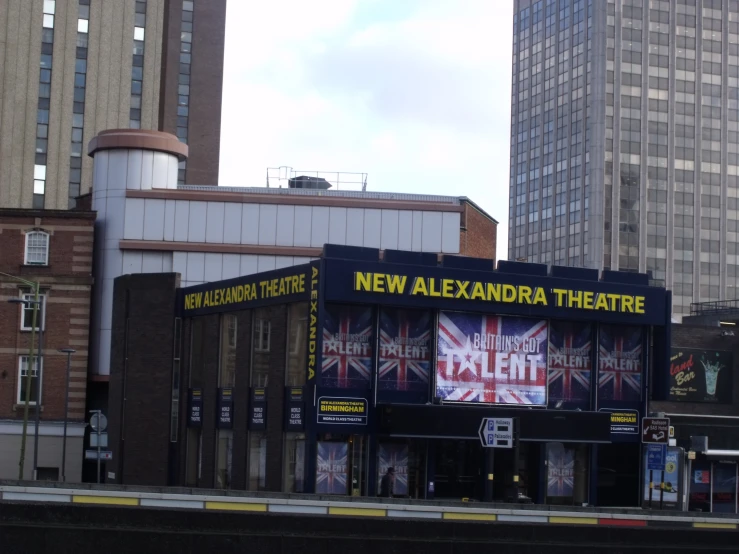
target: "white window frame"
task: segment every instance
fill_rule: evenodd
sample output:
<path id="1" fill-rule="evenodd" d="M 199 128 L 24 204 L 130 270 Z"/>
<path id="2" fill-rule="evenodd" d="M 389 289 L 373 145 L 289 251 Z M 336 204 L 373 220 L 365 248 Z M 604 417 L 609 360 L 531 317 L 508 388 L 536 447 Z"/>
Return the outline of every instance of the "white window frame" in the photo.
<path id="1" fill-rule="evenodd" d="M 254 352 L 270 352 L 271 334 L 271 321 L 267 319 L 255 318 L 254 329 L 255 327 L 254 340 Z M 267 334 L 266 343 L 263 339 L 264 337 L 265 325 Z"/>
<path id="2" fill-rule="evenodd" d="M 22 389 L 22 385 L 26 377 L 23 373 L 23 368 L 28 365 L 28 355 L 23 355 L 18 357 L 18 376 L 17 393 L 16 398 L 19 405 L 25 403 L 25 398 L 21 398 Z M 40 360 L 40 365 L 38 356 L 34 356 L 34 366 L 36 367 L 40 374 L 39 376 L 41 380 L 39 384 L 39 399 L 42 400 L 41 405 L 43 405 L 43 384 L 44 362 L 43 356 Z M 31 399 L 28 404 L 36 406 L 36 401 Z"/>
<path id="3" fill-rule="evenodd" d="M 46 293 L 39 293 L 40 309 L 40 323 L 37 319 L 37 324 L 35 331 L 39 331 L 39 323 L 42 330 L 45 330 L 45 326 L 47 299 Z M 31 326 L 25 326 L 25 315 L 27 310 L 33 310 L 33 305 L 21 304 L 20 307 L 20 327 L 21 331 L 29 331 L 33 330 Z M 33 293 L 21 292 L 20 298 L 26 300 L 34 300 L 35 296 Z"/>
<path id="4" fill-rule="evenodd" d="M 50 239 L 50 233 L 40 230 L 34 230 L 26 232 L 25 236 L 24 259 L 24 265 L 41 266 L 48 266 Z M 29 242 L 31 238 L 37 236 L 43 236 L 46 238 L 46 242 L 44 256 L 44 261 L 42 262 L 29 261 Z"/>

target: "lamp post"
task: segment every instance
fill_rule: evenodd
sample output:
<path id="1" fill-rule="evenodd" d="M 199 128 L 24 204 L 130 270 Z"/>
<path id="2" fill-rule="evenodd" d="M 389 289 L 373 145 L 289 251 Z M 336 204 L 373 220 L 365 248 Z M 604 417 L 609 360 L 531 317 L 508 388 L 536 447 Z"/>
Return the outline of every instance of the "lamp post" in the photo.
<path id="1" fill-rule="evenodd" d="M 66 383 L 64 418 L 63 443 L 62 460 L 62 482 L 66 482 L 66 475 L 65 471 L 66 465 L 66 454 L 67 432 L 68 409 L 70 376 L 71 368 L 71 355 L 77 351 L 71 348 L 63 348 L 58 350 L 59 352 L 67 354 Z"/>
<path id="2" fill-rule="evenodd" d="M 39 298 L 37 289 L 34 300 L 19 298 L 12 298 L 7 301 L 10 303 L 21 304 L 27 307 L 33 305 L 33 311 L 32 334 L 38 321 L 39 335 L 37 361 L 38 369 L 35 384 L 35 394 L 36 398 L 35 415 L 34 449 L 33 464 L 33 480 L 37 480 L 38 474 L 38 452 L 41 398 L 40 394 L 41 390 L 41 382 L 43 370 L 43 329 L 44 318 L 42 302 Z M 27 370 L 27 376 L 32 375 L 33 359 L 29 355 L 29 360 Z M 40 315 L 37 321 L 37 314 Z M 30 348 L 33 350 L 33 343 Z"/>
<path id="3" fill-rule="evenodd" d="M 34 304 L 29 352 L 29 357 L 27 369 L 25 397 L 24 400 L 24 411 L 21 446 L 19 464 L 19 480 L 23 480 L 24 476 L 25 448 L 26 448 L 27 431 L 28 415 L 30 399 L 32 366 L 33 362 L 35 330 L 38 310 L 38 304 Z M 2 276 L 29 286 L 34 296 L 34 300 L 38 302 L 40 283 L 29 281 L 6 273 L 0 272 L 0 276 Z"/>

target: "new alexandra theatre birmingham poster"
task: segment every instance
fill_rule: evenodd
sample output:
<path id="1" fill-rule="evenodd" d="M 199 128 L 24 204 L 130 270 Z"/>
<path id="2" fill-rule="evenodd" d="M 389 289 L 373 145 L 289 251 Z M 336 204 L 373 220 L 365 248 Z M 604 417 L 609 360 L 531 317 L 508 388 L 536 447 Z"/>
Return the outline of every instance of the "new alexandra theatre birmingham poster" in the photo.
<path id="1" fill-rule="evenodd" d="M 443 400 L 457 402 L 513 404 L 522 405 L 545 405 L 547 397 L 547 321 L 538 319 L 451 312 L 441 312 L 439 316 L 437 363 L 436 372 L 436 395 Z"/>

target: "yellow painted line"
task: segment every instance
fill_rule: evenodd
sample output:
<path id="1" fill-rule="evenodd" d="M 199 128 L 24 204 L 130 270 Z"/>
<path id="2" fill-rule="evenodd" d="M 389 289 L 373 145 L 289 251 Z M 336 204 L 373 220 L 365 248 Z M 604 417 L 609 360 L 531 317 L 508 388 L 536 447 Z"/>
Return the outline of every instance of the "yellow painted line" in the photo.
<path id="1" fill-rule="evenodd" d="M 382 509 L 358 508 L 329 507 L 329 515 L 347 515 L 356 516 L 379 517 L 386 517 L 386 510 Z"/>
<path id="2" fill-rule="evenodd" d="M 80 496 L 76 495 L 71 498 L 73 503 L 96 504 L 130 506 L 139 506 L 139 498 L 119 497 L 89 496 Z"/>
<path id="3" fill-rule="evenodd" d="M 205 504 L 205 510 L 217 510 L 240 511 L 244 511 L 267 512 L 267 504 L 235 502 L 219 502 L 207 501 Z"/>
<path id="4" fill-rule="evenodd" d="M 572 517 L 549 516 L 549 523 L 566 524 L 573 524 L 594 525 L 598 524 L 598 518 Z"/>
<path id="5" fill-rule="evenodd" d="M 454 520 L 484 521 L 496 521 L 496 514 L 465 513 L 449 512 L 443 512 L 443 519 Z"/>
<path id="6" fill-rule="evenodd" d="M 725 523 L 720 523 L 694 522 L 694 528 L 703 528 L 724 529 L 737 529 L 737 524 Z"/>

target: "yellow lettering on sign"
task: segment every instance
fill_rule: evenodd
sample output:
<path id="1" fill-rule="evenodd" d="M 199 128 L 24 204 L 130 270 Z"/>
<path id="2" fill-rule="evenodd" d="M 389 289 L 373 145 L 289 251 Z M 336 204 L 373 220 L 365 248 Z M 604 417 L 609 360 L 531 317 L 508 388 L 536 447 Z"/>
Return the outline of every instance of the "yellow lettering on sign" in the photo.
<path id="1" fill-rule="evenodd" d="M 555 296 L 555 307 L 565 307 L 565 299 L 567 292 L 565 289 L 552 289 L 552 292 Z"/>
<path id="2" fill-rule="evenodd" d="M 421 277 L 416 277 L 413 282 L 411 294 L 413 295 L 428 296 L 428 292 L 425 280 Z"/>
<path id="3" fill-rule="evenodd" d="M 518 303 L 531 304 L 532 289 L 527 286 L 520 286 L 518 292 Z"/>
<path id="4" fill-rule="evenodd" d="M 642 314 L 646 313 L 645 312 L 644 305 L 645 301 L 645 297 L 643 296 L 636 296 L 635 299 L 635 304 L 634 309 L 635 313 Z"/>
<path id="5" fill-rule="evenodd" d="M 505 303 L 511 303 L 516 301 L 516 289 L 513 285 L 505 284 L 502 286 L 503 292 L 503 296 L 502 301 Z"/>
<path id="6" fill-rule="evenodd" d="M 583 294 L 583 308 L 585 309 L 592 310 L 593 308 L 593 301 L 594 293 L 591 291 L 585 291 Z"/>
<path id="7" fill-rule="evenodd" d="M 381 293 L 385 292 L 385 275 L 381 274 L 375 273 L 372 279 L 372 292 L 377 292 Z"/>
<path id="8" fill-rule="evenodd" d="M 389 275 L 387 280 L 387 284 L 388 292 L 394 294 L 403 294 L 404 292 L 407 279 L 407 276 L 403 275 L 402 276 L 396 275 Z"/>
<path id="9" fill-rule="evenodd" d="M 535 289 L 533 304 L 538 305 L 548 305 L 548 301 L 546 295 L 544 291 L 540 286 Z"/>
<path id="10" fill-rule="evenodd" d="M 471 299 L 476 299 L 485 300 L 485 291 L 482 283 L 479 282 L 475 282 L 473 288 L 472 294 L 471 295 Z"/>

